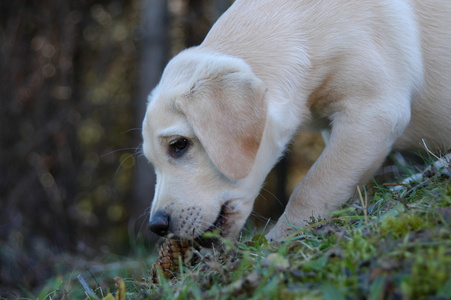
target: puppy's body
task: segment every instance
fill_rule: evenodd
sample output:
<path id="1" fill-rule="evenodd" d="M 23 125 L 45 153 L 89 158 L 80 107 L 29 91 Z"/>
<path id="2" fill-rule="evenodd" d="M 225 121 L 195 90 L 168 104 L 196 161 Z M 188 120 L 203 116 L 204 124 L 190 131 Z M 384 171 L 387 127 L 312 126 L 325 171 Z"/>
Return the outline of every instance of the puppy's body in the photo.
<path id="1" fill-rule="evenodd" d="M 285 213 L 267 236 L 276 240 L 289 233 L 292 225 L 300 226 L 312 215 L 324 214 L 348 199 L 358 184 L 364 184 L 380 166 L 391 149 L 421 149 L 424 138 L 430 147 L 451 147 L 451 3 L 447 1 L 368 0 L 328 1 L 247 1 L 235 2 L 213 27 L 202 45 L 183 51 L 169 63 L 158 86 L 152 93 L 143 127 L 144 153 L 154 165 L 157 173 L 157 185 L 149 227 L 159 234 L 171 233 L 182 238 L 193 238 L 205 231 L 220 225 L 224 235 L 236 235 L 247 218 L 264 179 L 299 128 L 322 130 L 327 138 L 327 145 L 320 157 L 292 194 Z M 187 147 L 177 147 L 174 142 L 187 140 Z"/>

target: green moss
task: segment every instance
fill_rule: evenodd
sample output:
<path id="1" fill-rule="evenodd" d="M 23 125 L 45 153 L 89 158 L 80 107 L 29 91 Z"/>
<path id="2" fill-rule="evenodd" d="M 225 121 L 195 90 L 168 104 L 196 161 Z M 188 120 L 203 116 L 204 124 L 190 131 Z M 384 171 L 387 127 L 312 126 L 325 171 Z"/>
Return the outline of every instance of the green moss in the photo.
<path id="1" fill-rule="evenodd" d="M 346 257 L 354 262 L 368 259 L 375 255 L 376 249 L 374 245 L 374 241 L 370 238 L 362 233 L 362 230 L 356 230 L 350 233 L 349 238 L 345 241 L 343 245 L 344 255 Z"/>
<path id="2" fill-rule="evenodd" d="M 412 256 L 412 264 L 405 275 L 400 287 L 403 294 L 409 299 L 417 299 L 438 293 L 451 278 L 450 268 L 451 264 L 451 256 L 448 247 L 440 246 L 432 248 L 417 250 Z"/>
<path id="3" fill-rule="evenodd" d="M 404 213 L 396 217 L 389 216 L 381 223 L 380 228 L 380 233 L 382 237 L 390 236 L 396 239 L 401 238 L 409 234 L 429 227 L 429 221 L 425 218 L 419 215 L 415 214 Z"/>

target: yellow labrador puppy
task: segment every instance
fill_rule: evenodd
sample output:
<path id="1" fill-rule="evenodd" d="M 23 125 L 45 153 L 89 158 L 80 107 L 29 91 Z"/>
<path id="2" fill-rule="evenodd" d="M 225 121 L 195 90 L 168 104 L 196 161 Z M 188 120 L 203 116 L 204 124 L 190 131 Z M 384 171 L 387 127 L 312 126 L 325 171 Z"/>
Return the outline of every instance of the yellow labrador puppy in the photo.
<path id="1" fill-rule="evenodd" d="M 146 116 L 143 123 L 143 152 L 155 168 L 158 179 L 148 227 L 158 235 L 187 239 L 195 238 L 207 231 L 220 227 L 222 236 L 237 236 L 250 213 L 265 177 L 281 156 L 296 132 L 302 128 L 321 130 L 326 138 L 326 149 L 291 195 L 287 209 L 266 237 L 277 240 L 290 233 L 293 225 L 300 226 L 312 215 L 325 215 L 351 197 L 357 186 L 365 183 L 379 167 L 391 149 L 424 149 L 421 140 L 425 139 L 430 149 L 451 147 L 451 0 L 237 0 L 212 28 L 202 45 L 184 51 L 172 59 L 165 69 L 160 82 L 150 95 Z"/>

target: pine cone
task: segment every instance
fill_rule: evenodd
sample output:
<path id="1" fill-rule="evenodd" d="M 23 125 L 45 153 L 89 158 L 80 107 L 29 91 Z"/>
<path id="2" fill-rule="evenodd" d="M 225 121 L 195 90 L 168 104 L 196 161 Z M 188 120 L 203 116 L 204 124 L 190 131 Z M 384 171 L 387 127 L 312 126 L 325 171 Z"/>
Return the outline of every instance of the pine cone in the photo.
<path id="1" fill-rule="evenodd" d="M 165 277 L 169 279 L 173 277 L 178 273 L 179 269 L 179 258 L 181 258 L 183 265 L 187 266 L 191 264 L 193 259 L 193 250 L 192 252 L 193 244 L 189 241 L 178 241 L 174 240 L 166 239 L 160 248 L 159 254 L 157 260 L 151 269 L 151 278 L 153 283 L 158 283 L 157 268 L 161 270 Z"/>

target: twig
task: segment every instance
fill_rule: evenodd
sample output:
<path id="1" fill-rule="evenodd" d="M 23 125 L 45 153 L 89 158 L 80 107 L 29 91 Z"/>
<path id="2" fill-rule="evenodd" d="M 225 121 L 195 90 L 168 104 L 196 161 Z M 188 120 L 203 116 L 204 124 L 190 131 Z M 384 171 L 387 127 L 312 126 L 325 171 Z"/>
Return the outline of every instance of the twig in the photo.
<path id="1" fill-rule="evenodd" d="M 383 183 L 382 186 L 404 186 L 408 187 L 410 184 L 405 183 L 401 183 L 395 182 L 397 183 Z"/>
<path id="2" fill-rule="evenodd" d="M 92 299 L 94 299 L 99 300 L 99 299 L 81 274 L 80 273 L 77 277 L 80 283 L 83 287 L 87 295 Z"/>
<path id="3" fill-rule="evenodd" d="M 435 155 L 432 151 L 430 151 L 424 139 L 422 139 L 423 144 L 427 152 L 437 159 L 437 160 L 441 159 L 439 157 Z"/>
<path id="4" fill-rule="evenodd" d="M 406 204 L 408 203 L 406 203 L 402 200 L 401 196 L 398 196 L 395 200 L 401 203 L 406 209 L 410 209 L 410 207 Z"/>
<path id="5" fill-rule="evenodd" d="M 357 188 L 360 200 L 363 209 L 365 221 L 366 224 L 368 224 L 367 205 L 367 195 L 365 192 L 365 199 L 363 199 L 361 191 L 359 186 L 357 184 Z"/>

